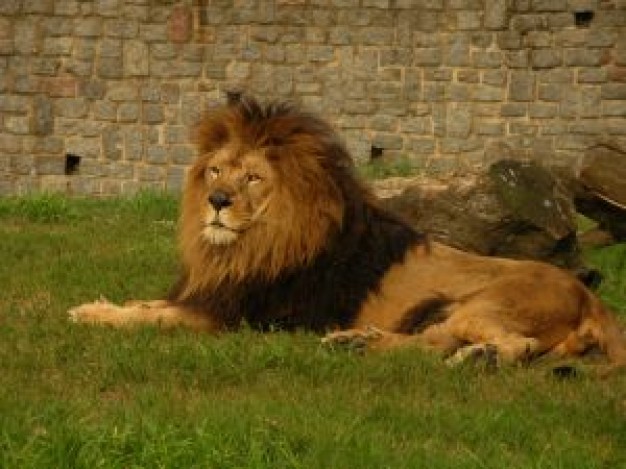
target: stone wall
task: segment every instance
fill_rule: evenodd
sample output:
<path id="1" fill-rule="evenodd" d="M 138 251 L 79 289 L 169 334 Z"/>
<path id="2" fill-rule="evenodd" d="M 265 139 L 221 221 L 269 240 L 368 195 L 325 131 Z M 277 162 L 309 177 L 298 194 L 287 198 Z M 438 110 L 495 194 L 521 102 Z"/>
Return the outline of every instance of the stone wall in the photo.
<path id="1" fill-rule="evenodd" d="M 330 119 L 340 130 L 357 161 L 364 162 L 371 158 L 408 158 L 433 172 L 467 168 L 508 153 L 545 159 L 550 164 L 574 164 L 584 149 L 600 139 L 626 140 L 626 1 L 618 0 L 187 0 L 0 0 L 0 194 L 45 190 L 81 194 L 130 193 L 143 186 L 179 190 L 194 149 L 188 145 L 188 130 L 203 108 L 232 90 L 245 89 L 265 98 L 293 98 Z"/>

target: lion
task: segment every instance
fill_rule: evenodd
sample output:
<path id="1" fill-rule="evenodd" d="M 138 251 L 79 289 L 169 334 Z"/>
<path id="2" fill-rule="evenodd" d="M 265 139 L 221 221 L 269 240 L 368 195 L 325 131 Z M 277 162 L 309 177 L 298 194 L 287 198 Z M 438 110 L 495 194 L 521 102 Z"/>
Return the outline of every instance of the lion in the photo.
<path id="1" fill-rule="evenodd" d="M 189 170 L 184 188 L 179 229 L 181 276 L 164 300 L 130 302 L 121 307 L 102 300 L 76 307 L 69 312 L 73 321 L 122 327 L 140 324 L 153 324 L 162 327 L 186 326 L 196 330 L 212 332 L 235 330 L 244 322 L 260 330 L 301 328 L 325 334 L 323 341 L 330 344 L 357 343 L 374 350 L 405 346 L 436 350 L 454 362 L 481 350 L 494 351 L 503 363 L 521 363 L 543 355 L 566 357 L 579 356 L 594 346 L 604 352 L 614 367 L 626 366 L 626 343 L 615 316 L 573 274 L 542 262 L 478 256 L 433 241 L 396 215 L 384 210 L 368 188 L 355 176 L 354 162 L 335 130 L 322 119 L 289 103 L 262 104 L 246 95 L 237 102 L 213 108 L 202 118 L 195 131 L 199 155 Z"/>

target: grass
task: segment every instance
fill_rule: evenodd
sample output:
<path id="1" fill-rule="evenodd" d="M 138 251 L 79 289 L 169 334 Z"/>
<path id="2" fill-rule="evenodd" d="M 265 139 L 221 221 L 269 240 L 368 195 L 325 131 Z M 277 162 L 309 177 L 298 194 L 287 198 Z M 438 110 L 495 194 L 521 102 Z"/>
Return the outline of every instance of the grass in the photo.
<path id="1" fill-rule="evenodd" d="M 626 378 L 623 373 L 602 381 L 585 374 L 564 382 L 552 378 L 547 365 L 506 369 L 492 375 L 470 366 L 450 371 L 435 357 L 415 351 L 359 355 L 320 348 L 318 337 L 305 333 L 260 334 L 247 330 L 214 338 L 181 330 L 164 333 L 151 328 L 129 331 L 72 325 L 65 319 L 68 307 L 105 295 L 114 302 L 130 298 L 156 298 L 167 289 L 176 271 L 175 238 L 176 199 L 147 193 L 129 200 L 69 200 L 52 196 L 0 200 L 0 467 L 10 469 L 47 468 L 497 468 L 619 468 L 626 462 Z M 607 275 L 601 295 L 624 319 L 626 315 L 626 245 L 620 245 L 590 253 L 590 260 Z"/>
<path id="2" fill-rule="evenodd" d="M 414 176 L 423 172 L 423 169 L 418 162 L 413 161 L 405 157 L 400 157 L 391 160 L 383 159 L 373 159 L 369 163 L 357 166 L 357 170 L 360 176 L 367 180 L 373 180 L 391 177 L 403 177 Z"/>

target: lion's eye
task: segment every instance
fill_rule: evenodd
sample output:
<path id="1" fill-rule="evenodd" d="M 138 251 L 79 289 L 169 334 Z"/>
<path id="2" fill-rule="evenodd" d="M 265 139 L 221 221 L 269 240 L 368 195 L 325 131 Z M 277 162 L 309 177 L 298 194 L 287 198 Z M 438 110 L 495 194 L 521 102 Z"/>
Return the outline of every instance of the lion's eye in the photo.
<path id="1" fill-rule="evenodd" d="M 262 180 L 261 176 L 258 175 L 253 173 L 250 173 L 245 176 L 245 180 L 247 184 L 254 184 L 259 182 Z"/>
<path id="2" fill-rule="evenodd" d="M 212 179 L 216 179 L 220 174 L 220 169 L 214 166 L 212 166 L 207 168 L 207 172 L 208 176 Z"/>

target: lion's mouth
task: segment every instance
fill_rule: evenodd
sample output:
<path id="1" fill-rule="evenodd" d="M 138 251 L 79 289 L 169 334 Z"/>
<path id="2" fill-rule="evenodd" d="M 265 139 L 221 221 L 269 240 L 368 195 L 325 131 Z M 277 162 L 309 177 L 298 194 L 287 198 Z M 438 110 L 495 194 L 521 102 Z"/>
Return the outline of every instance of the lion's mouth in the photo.
<path id="1" fill-rule="evenodd" d="M 221 230 L 225 230 L 230 231 L 235 233 L 239 233 L 243 230 L 228 226 L 218 218 L 216 218 L 205 224 L 205 228 L 209 228 Z"/>
<path id="2" fill-rule="evenodd" d="M 224 245 L 232 243 L 237 239 L 243 230 L 228 226 L 218 219 L 214 219 L 204 224 L 203 235 L 206 240 L 212 244 L 219 245 Z"/>

